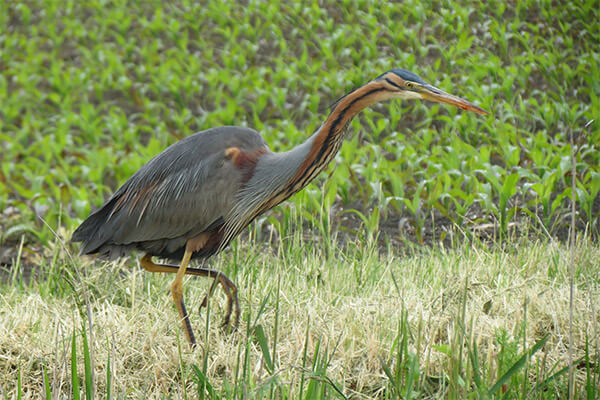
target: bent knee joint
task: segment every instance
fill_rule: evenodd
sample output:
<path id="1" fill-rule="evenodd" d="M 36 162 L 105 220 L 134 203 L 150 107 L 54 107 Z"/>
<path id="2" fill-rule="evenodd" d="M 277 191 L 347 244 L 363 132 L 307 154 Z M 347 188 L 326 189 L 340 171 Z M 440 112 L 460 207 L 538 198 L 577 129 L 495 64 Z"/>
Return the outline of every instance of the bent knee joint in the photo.
<path id="1" fill-rule="evenodd" d="M 144 269 L 149 270 L 154 264 L 152 261 L 151 257 L 150 257 L 145 256 L 140 259 L 140 264 Z"/>

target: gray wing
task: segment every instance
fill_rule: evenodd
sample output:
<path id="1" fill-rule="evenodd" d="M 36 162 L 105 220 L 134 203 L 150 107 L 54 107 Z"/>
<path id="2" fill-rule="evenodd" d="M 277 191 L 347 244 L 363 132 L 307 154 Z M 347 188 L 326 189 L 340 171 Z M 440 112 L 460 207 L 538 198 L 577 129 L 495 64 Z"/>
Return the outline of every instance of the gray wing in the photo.
<path id="1" fill-rule="evenodd" d="M 256 131 L 239 127 L 219 127 L 194 134 L 170 146 L 142 167 L 97 211 L 90 216 L 73 234 L 72 241 L 82 241 L 81 254 L 102 253 L 102 247 L 126 247 L 136 243 L 145 242 L 149 245 L 162 248 L 155 251 L 170 253 L 184 246 L 187 239 L 196 236 L 227 216 L 234 204 L 236 196 L 244 181 L 243 172 L 224 154 L 229 147 L 236 147 L 245 152 L 252 152 L 266 147 L 266 143 Z"/>

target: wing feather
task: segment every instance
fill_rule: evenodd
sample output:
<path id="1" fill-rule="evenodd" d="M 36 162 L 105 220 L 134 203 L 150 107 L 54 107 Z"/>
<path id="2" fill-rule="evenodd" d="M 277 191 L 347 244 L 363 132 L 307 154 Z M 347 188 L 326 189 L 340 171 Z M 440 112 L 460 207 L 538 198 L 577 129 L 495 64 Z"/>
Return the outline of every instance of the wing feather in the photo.
<path id="1" fill-rule="evenodd" d="M 244 151 L 254 151 L 266 147 L 266 143 L 255 130 L 238 127 L 215 128 L 192 135 L 174 144 L 152 159 L 123 184 L 103 206 L 82 223 L 73 235 L 72 241 L 82 241 L 81 253 L 87 254 L 102 252 L 102 246 L 117 246 L 130 247 L 133 243 L 152 242 L 159 246 L 166 247 L 173 251 L 184 245 L 187 238 L 195 236 L 209 228 L 215 221 L 228 215 L 236 200 L 236 195 L 242 186 L 244 178 L 242 173 L 225 155 L 226 148 L 237 147 Z"/>

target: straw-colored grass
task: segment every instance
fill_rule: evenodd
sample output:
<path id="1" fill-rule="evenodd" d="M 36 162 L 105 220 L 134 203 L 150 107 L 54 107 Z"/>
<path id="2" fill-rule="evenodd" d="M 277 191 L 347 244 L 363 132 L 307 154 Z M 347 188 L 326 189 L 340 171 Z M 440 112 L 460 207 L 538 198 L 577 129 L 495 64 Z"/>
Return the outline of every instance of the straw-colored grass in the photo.
<path id="1" fill-rule="evenodd" d="M 212 303 L 208 329 L 205 310 L 199 315 L 196 310 L 209 285 L 206 279 L 189 278 L 185 283 L 185 297 L 200 345 L 194 352 L 185 341 L 168 289 L 172 276 L 143 272 L 132 258 L 115 263 L 68 257 L 59 245 L 41 260 L 43 278 L 27 283 L 14 276 L 0 293 L 0 386 L 9 398 L 15 395 L 19 373 L 23 398 L 38 398 L 43 390 L 42 364 L 48 369 L 48 380 L 55 395 L 67 395 L 71 389 L 71 340 L 74 330 L 78 335 L 78 348 L 82 349 L 80 333 L 84 323 L 91 345 L 97 393 L 106 393 L 107 372 L 111 376 L 112 394 L 119 398 L 178 398 L 197 389 L 191 370 L 194 365 L 204 371 L 212 387 L 228 399 L 238 387 L 238 398 L 298 398 L 303 375 L 330 379 L 348 398 L 391 397 L 390 382 L 382 365 L 392 368 L 399 363 L 398 350 L 403 328 L 409 330 L 408 349 L 418 368 L 418 392 L 421 397 L 460 397 L 474 390 L 472 366 L 467 353 L 476 348 L 483 378 L 492 385 L 519 355 L 547 334 L 550 339 L 519 374 L 527 377 L 524 393 L 567 364 L 569 290 L 567 268 L 569 250 L 557 243 L 524 242 L 502 249 L 477 243 L 454 249 L 423 249 L 382 254 L 370 243 L 338 245 L 327 255 L 322 243 L 307 243 L 297 234 L 291 246 L 279 245 L 279 254 L 249 239 L 236 242 L 232 249 L 213 259 L 212 265 L 228 273 L 239 285 L 243 312 L 238 332 L 228 334 L 219 328 L 225 298 L 218 291 Z M 575 250 L 577 265 L 575 284 L 574 331 L 575 357 L 584 356 L 587 339 L 591 357 L 598 354 L 600 288 L 599 245 L 581 241 Z M 274 368 L 270 370 L 255 327 L 262 326 Z M 585 369 L 577 368 L 577 393 L 582 397 L 586 380 Z M 555 393 L 565 393 L 566 374 L 553 382 Z M 324 372 L 317 374 L 313 361 L 319 357 L 328 357 Z M 458 375 L 467 384 L 462 389 L 451 379 Z M 323 398 L 335 397 L 333 388 Z M 88 317 L 91 321 L 93 339 L 89 334 Z M 84 368 L 80 358 L 80 377 Z M 247 351 L 249 363 L 243 363 Z"/>

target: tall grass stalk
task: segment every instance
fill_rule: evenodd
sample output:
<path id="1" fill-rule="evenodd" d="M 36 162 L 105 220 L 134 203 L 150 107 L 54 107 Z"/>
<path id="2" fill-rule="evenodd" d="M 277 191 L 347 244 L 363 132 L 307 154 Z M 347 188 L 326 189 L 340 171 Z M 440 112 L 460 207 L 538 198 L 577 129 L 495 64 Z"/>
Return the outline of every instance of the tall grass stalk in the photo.
<path id="1" fill-rule="evenodd" d="M 569 400 L 573 400 L 575 393 L 575 380 L 573 358 L 573 350 L 575 346 L 573 338 L 573 318 L 574 296 L 574 287 L 576 255 L 575 253 L 576 239 L 575 223 L 576 207 L 576 180 L 577 180 L 575 151 L 574 129 L 570 129 L 571 161 L 571 214 L 569 234 L 569 260 L 568 264 L 569 284 L 569 326 L 568 358 L 569 372 L 568 376 L 569 384 L 569 388 L 568 392 Z"/>

